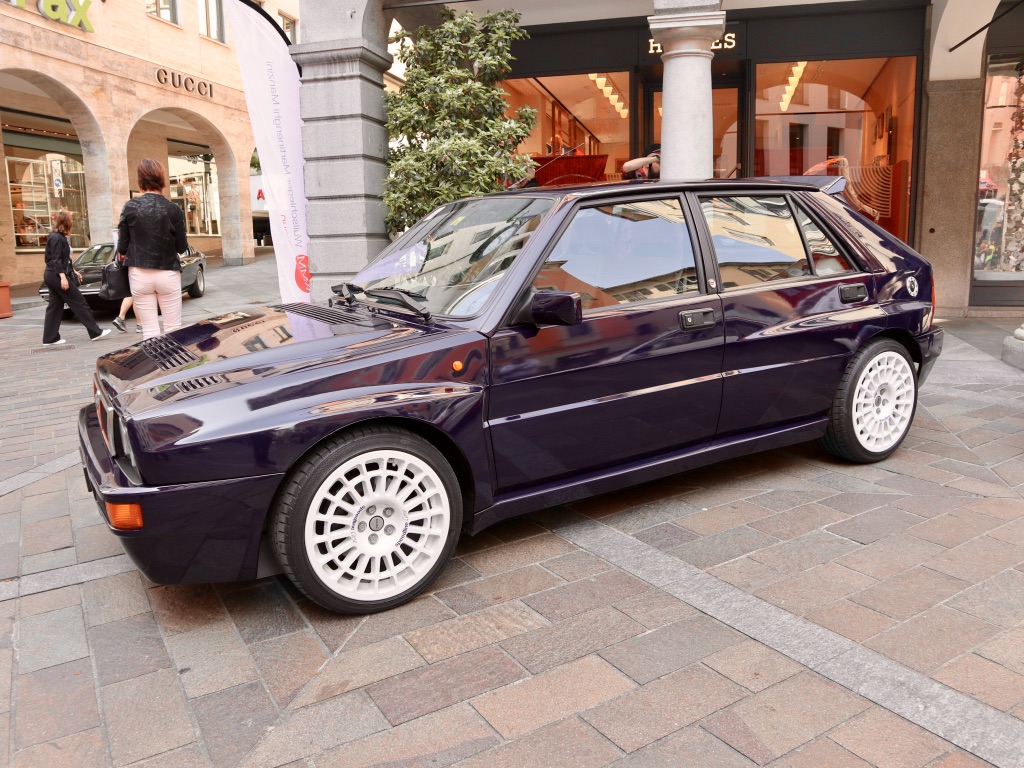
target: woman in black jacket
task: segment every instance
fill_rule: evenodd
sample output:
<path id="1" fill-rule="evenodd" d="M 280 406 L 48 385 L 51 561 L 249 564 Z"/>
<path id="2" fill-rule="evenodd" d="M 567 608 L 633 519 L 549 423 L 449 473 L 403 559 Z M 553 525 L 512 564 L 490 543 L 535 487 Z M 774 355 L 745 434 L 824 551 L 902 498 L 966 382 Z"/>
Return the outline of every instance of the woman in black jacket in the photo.
<path id="1" fill-rule="evenodd" d="M 48 236 L 46 244 L 44 281 L 49 290 L 49 302 L 45 313 L 43 343 L 47 346 L 63 344 L 67 341 L 60 336 L 60 327 L 64 306 L 66 303 L 88 332 L 92 340 L 111 334 L 109 329 L 101 330 L 78 287 L 82 275 L 72 268 L 71 251 L 67 236 L 71 228 L 71 215 L 66 211 L 61 211 L 56 214 L 54 228 Z"/>

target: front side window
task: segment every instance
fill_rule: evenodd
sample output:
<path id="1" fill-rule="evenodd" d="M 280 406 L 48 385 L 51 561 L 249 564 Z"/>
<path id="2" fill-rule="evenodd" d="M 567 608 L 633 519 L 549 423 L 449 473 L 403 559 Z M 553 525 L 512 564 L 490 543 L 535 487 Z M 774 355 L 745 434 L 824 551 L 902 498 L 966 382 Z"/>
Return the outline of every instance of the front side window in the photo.
<path id="1" fill-rule="evenodd" d="M 445 206 L 430 214 L 354 278 L 351 282 L 365 290 L 396 290 L 406 294 L 434 314 L 456 317 L 468 317 L 479 313 L 553 205 L 552 199 L 518 196 L 509 198 L 488 198 L 456 202 Z"/>
<path id="2" fill-rule="evenodd" d="M 224 42 L 225 38 L 223 21 L 222 0 L 198 0 L 199 28 L 202 35 Z"/>
<path id="3" fill-rule="evenodd" d="M 147 0 L 146 6 L 148 14 L 176 24 L 178 23 L 177 6 L 176 0 Z"/>
<path id="4" fill-rule="evenodd" d="M 582 296 L 584 310 L 630 303 L 696 291 L 698 287 L 693 248 L 684 214 L 678 200 L 673 198 L 606 205 L 583 209 L 578 212 L 548 257 L 533 284 L 535 289 L 577 292 Z"/>
<path id="5" fill-rule="evenodd" d="M 811 274 L 800 233 L 785 196 L 716 196 L 701 198 L 701 205 L 712 239 L 724 291 L 758 284 L 801 277 Z"/>

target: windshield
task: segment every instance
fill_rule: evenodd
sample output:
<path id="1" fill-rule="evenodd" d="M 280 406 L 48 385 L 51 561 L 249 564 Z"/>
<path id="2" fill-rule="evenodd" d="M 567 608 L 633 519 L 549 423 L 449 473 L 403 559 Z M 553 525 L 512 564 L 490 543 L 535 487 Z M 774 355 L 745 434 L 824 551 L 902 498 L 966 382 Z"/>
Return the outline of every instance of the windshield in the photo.
<path id="1" fill-rule="evenodd" d="M 391 248 L 353 278 L 352 282 L 366 290 L 398 290 L 409 294 L 433 314 L 467 318 L 479 312 L 553 204 L 552 199 L 515 196 L 456 202 L 440 208 L 414 227 Z"/>
<path id="2" fill-rule="evenodd" d="M 113 250 L 113 245 L 101 245 L 90 247 L 80 254 L 75 261 L 75 266 L 79 267 L 97 265 L 104 265 L 110 261 Z"/>

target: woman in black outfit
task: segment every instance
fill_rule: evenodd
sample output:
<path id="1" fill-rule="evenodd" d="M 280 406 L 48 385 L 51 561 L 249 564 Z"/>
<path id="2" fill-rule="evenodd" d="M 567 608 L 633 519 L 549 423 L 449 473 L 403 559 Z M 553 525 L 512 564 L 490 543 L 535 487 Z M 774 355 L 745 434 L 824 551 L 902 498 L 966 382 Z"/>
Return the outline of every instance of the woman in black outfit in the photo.
<path id="1" fill-rule="evenodd" d="M 87 330 L 92 341 L 112 333 L 109 329 L 101 330 L 78 287 L 82 275 L 72 268 L 70 246 L 66 236 L 71 230 L 71 216 L 66 210 L 56 213 L 54 228 L 49 234 L 46 244 L 44 281 L 49 290 L 49 302 L 45 314 L 43 342 L 46 346 L 63 344 L 67 341 L 60 336 L 60 327 L 65 303 L 69 306 L 75 315 Z"/>

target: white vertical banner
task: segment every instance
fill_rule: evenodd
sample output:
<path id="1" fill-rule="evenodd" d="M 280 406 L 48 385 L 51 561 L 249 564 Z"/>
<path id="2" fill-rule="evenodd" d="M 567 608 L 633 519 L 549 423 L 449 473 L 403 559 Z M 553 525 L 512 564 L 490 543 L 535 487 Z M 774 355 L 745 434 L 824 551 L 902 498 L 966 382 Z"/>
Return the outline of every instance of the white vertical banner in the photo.
<path id="1" fill-rule="evenodd" d="M 262 172 L 262 186 L 265 195 L 277 263 L 281 298 L 285 302 L 310 302 L 310 275 L 308 265 L 308 238 L 306 230 L 306 200 L 304 189 L 298 69 L 290 56 L 287 43 L 277 26 L 253 7 L 239 0 L 226 0 L 224 7 L 237 52 L 245 96 Z"/>

